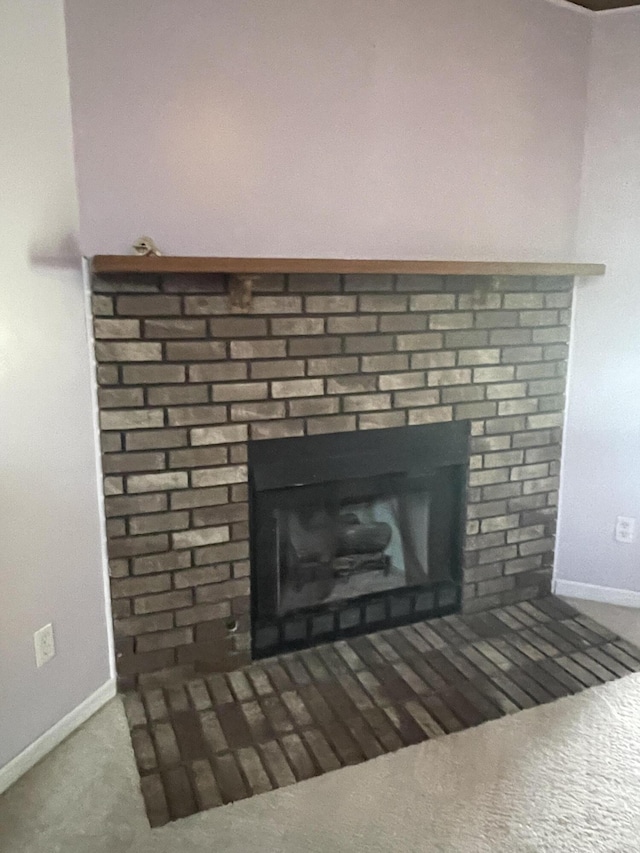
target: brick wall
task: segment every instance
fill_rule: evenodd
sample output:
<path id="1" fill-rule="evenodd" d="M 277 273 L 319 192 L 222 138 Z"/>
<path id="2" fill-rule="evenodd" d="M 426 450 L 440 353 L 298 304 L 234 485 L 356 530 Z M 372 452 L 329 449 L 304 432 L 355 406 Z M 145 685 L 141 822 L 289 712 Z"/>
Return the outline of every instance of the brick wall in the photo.
<path id="1" fill-rule="evenodd" d="M 470 418 L 472 435 L 464 561 L 464 609 L 468 612 L 530 597 L 548 589 L 552 566 L 572 280 L 567 278 L 269 275 L 259 281 L 249 314 L 231 314 L 223 277 L 202 275 L 95 279 L 93 303 L 109 554 L 119 674 L 124 678 L 177 667 L 232 668 L 248 661 L 250 645 L 246 440 L 382 428 Z"/>

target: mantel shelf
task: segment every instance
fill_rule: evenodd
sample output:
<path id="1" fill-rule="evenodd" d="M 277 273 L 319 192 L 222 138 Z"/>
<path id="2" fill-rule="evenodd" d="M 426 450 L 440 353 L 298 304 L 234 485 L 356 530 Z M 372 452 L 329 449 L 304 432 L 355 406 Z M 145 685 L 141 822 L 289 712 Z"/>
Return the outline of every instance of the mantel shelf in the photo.
<path id="1" fill-rule="evenodd" d="M 227 258 L 184 256 L 95 255 L 92 262 L 92 270 L 96 275 L 195 273 L 257 274 L 280 273 L 353 274 L 476 275 L 509 276 L 600 276 L 605 274 L 605 264 L 572 263 L 482 262 L 422 260 L 305 259 L 291 258 Z"/>

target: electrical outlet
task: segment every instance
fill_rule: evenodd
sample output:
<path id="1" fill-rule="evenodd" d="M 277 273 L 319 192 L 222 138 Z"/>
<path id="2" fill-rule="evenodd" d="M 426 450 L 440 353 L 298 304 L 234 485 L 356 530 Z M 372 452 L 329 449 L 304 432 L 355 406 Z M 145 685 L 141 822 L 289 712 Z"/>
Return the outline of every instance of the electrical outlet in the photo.
<path id="1" fill-rule="evenodd" d="M 627 544 L 633 543 L 635 539 L 635 529 L 636 519 L 631 517 L 618 516 L 616 520 L 615 531 L 615 540 L 620 543 Z"/>
<path id="2" fill-rule="evenodd" d="M 38 668 L 42 666 L 54 657 L 56 652 L 53 629 L 51 622 L 35 632 L 34 637 L 36 664 Z"/>

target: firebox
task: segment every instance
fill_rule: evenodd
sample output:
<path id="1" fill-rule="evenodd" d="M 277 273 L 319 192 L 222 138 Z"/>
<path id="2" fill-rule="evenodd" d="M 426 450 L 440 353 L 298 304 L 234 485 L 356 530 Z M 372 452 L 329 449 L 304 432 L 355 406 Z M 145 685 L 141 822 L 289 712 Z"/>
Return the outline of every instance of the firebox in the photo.
<path id="1" fill-rule="evenodd" d="M 254 658 L 460 610 L 461 594 L 461 547 L 468 459 L 469 421 L 463 421 L 358 432 L 250 442 L 249 446 L 250 516 L 252 582 L 252 639 Z"/>

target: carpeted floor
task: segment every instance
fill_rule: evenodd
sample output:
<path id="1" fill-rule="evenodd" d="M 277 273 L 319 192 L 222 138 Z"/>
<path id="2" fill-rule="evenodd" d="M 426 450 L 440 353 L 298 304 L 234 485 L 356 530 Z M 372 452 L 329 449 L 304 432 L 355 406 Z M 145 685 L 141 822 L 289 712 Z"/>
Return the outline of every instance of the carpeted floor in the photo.
<path id="1" fill-rule="evenodd" d="M 6 853 L 173 853 L 177 850 L 218 853 L 327 853 L 333 851 L 428 853 L 630 853 L 640 848 L 640 673 L 536 708 L 288 787 L 149 830 L 121 700 L 114 700 L 0 799 L 0 851 Z"/>

